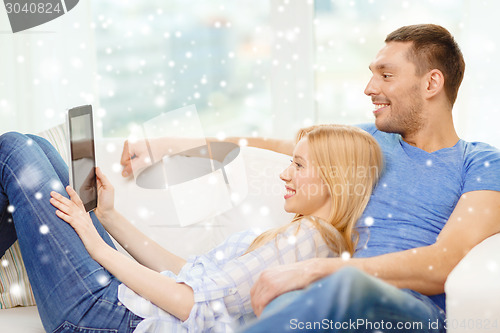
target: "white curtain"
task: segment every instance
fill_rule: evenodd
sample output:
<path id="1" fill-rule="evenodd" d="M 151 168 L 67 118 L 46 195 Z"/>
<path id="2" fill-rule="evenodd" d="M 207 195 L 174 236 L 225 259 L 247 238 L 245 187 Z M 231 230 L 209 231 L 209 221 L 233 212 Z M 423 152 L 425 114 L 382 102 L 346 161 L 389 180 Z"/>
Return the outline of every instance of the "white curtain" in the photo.
<path id="1" fill-rule="evenodd" d="M 12 33 L 6 12 L 0 9 L 0 132 L 15 131 L 35 133 L 64 122 L 65 110 L 69 107 L 96 102 L 97 85 L 94 35 L 92 27 L 92 15 L 89 1 L 80 1 L 76 7 L 62 16 L 52 21 L 24 32 Z"/>

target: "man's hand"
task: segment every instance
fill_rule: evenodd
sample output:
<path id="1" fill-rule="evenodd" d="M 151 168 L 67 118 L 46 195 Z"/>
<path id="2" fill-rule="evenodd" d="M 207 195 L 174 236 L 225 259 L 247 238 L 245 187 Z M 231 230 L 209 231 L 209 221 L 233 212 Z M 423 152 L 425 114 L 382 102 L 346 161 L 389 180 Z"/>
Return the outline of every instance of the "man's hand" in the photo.
<path id="1" fill-rule="evenodd" d="M 133 143 L 125 140 L 120 162 L 123 167 L 122 174 L 123 177 L 128 177 L 132 175 L 136 172 L 152 164 L 152 158 L 150 155 L 150 149 L 148 149 L 148 144 L 146 140 L 140 140 Z"/>
<path id="2" fill-rule="evenodd" d="M 255 315 L 260 316 L 265 306 L 275 298 L 287 292 L 304 288 L 316 280 L 330 273 L 325 271 L 324 274 L 318 270 L 319 263 L 319 259 L 311 259 L 305 261 L 299 262 L 289 265 L 285 265 L 271 268 L 263 271 L 251 290 L 251 302 Z"/>

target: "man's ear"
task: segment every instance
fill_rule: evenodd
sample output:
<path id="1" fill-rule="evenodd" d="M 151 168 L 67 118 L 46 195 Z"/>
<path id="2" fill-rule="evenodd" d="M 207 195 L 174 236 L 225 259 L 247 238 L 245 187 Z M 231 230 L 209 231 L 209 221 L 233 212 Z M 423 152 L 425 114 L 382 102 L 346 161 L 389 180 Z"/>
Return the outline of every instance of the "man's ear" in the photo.
<path id="1" fill-rule="evenodd" d="M 437 69 L 433 69 L 426 74 L 425 79 L 426 77 L 425 84 L 425 91 L 427 98 L 431 98 L 435 96 L 441 92 L 443 92 L 444 86 L 444 77 L 443 73 L 439 70 Z"/>

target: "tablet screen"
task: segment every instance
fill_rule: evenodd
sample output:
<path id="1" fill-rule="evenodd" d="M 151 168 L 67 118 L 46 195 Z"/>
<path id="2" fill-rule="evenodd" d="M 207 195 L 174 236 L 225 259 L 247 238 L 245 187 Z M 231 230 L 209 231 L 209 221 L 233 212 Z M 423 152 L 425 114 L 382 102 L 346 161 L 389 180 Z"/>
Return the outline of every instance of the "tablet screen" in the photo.
<path id="1" fill-rule="evenodd" d="M 85 207 L 86 211 L 92 211 L 97 205 L 97 188 L 95 170 L 96 165 L 95 160 L 95 155 L 93 125 L 92 110 L 90 105 L 81 107 L 70 109 L 68 114 L 70 141 L 70 154 L 71 158 L 70 175 L 70 181 L 72 186 L 80 197 Z"/>

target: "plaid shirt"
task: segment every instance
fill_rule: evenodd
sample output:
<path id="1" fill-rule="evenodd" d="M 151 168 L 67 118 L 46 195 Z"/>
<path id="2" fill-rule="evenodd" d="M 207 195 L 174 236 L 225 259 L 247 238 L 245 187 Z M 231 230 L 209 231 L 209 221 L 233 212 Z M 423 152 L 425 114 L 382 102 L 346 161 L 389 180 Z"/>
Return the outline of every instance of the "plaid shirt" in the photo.
<path id="1" fill-rule="evenodd" d="M 188 284 L 194 291 L 194 305 L 188 319 L 184 322 L 154 305 L 136 294 L 124 285 L 120 285 L 118 295 L 120 301 L 132 312 L 145 319 L 139 324 L 134 333 L 145 332 L 151 333 L 168 332 L 232 332 L 234 328 L 244 324 L 255 317 L 250 303 L 250 290 L 262 271 L 268 268 L 292 263 L 318 257 L 330 257 L 335 255 L 328 247 L 312 222 L 304 218 L 300 222 L 292 224 L 282 233 L 277 236 L 276 241 L 271 241 L 251 252 L 243 255 L 258 234 L 253 230 L 248 230 L 231 235 L 223 243 L 204 255 L 190 257 L 177 276 L 169 270 L 161 273 L 174 279 L 178 282 Z"/>

